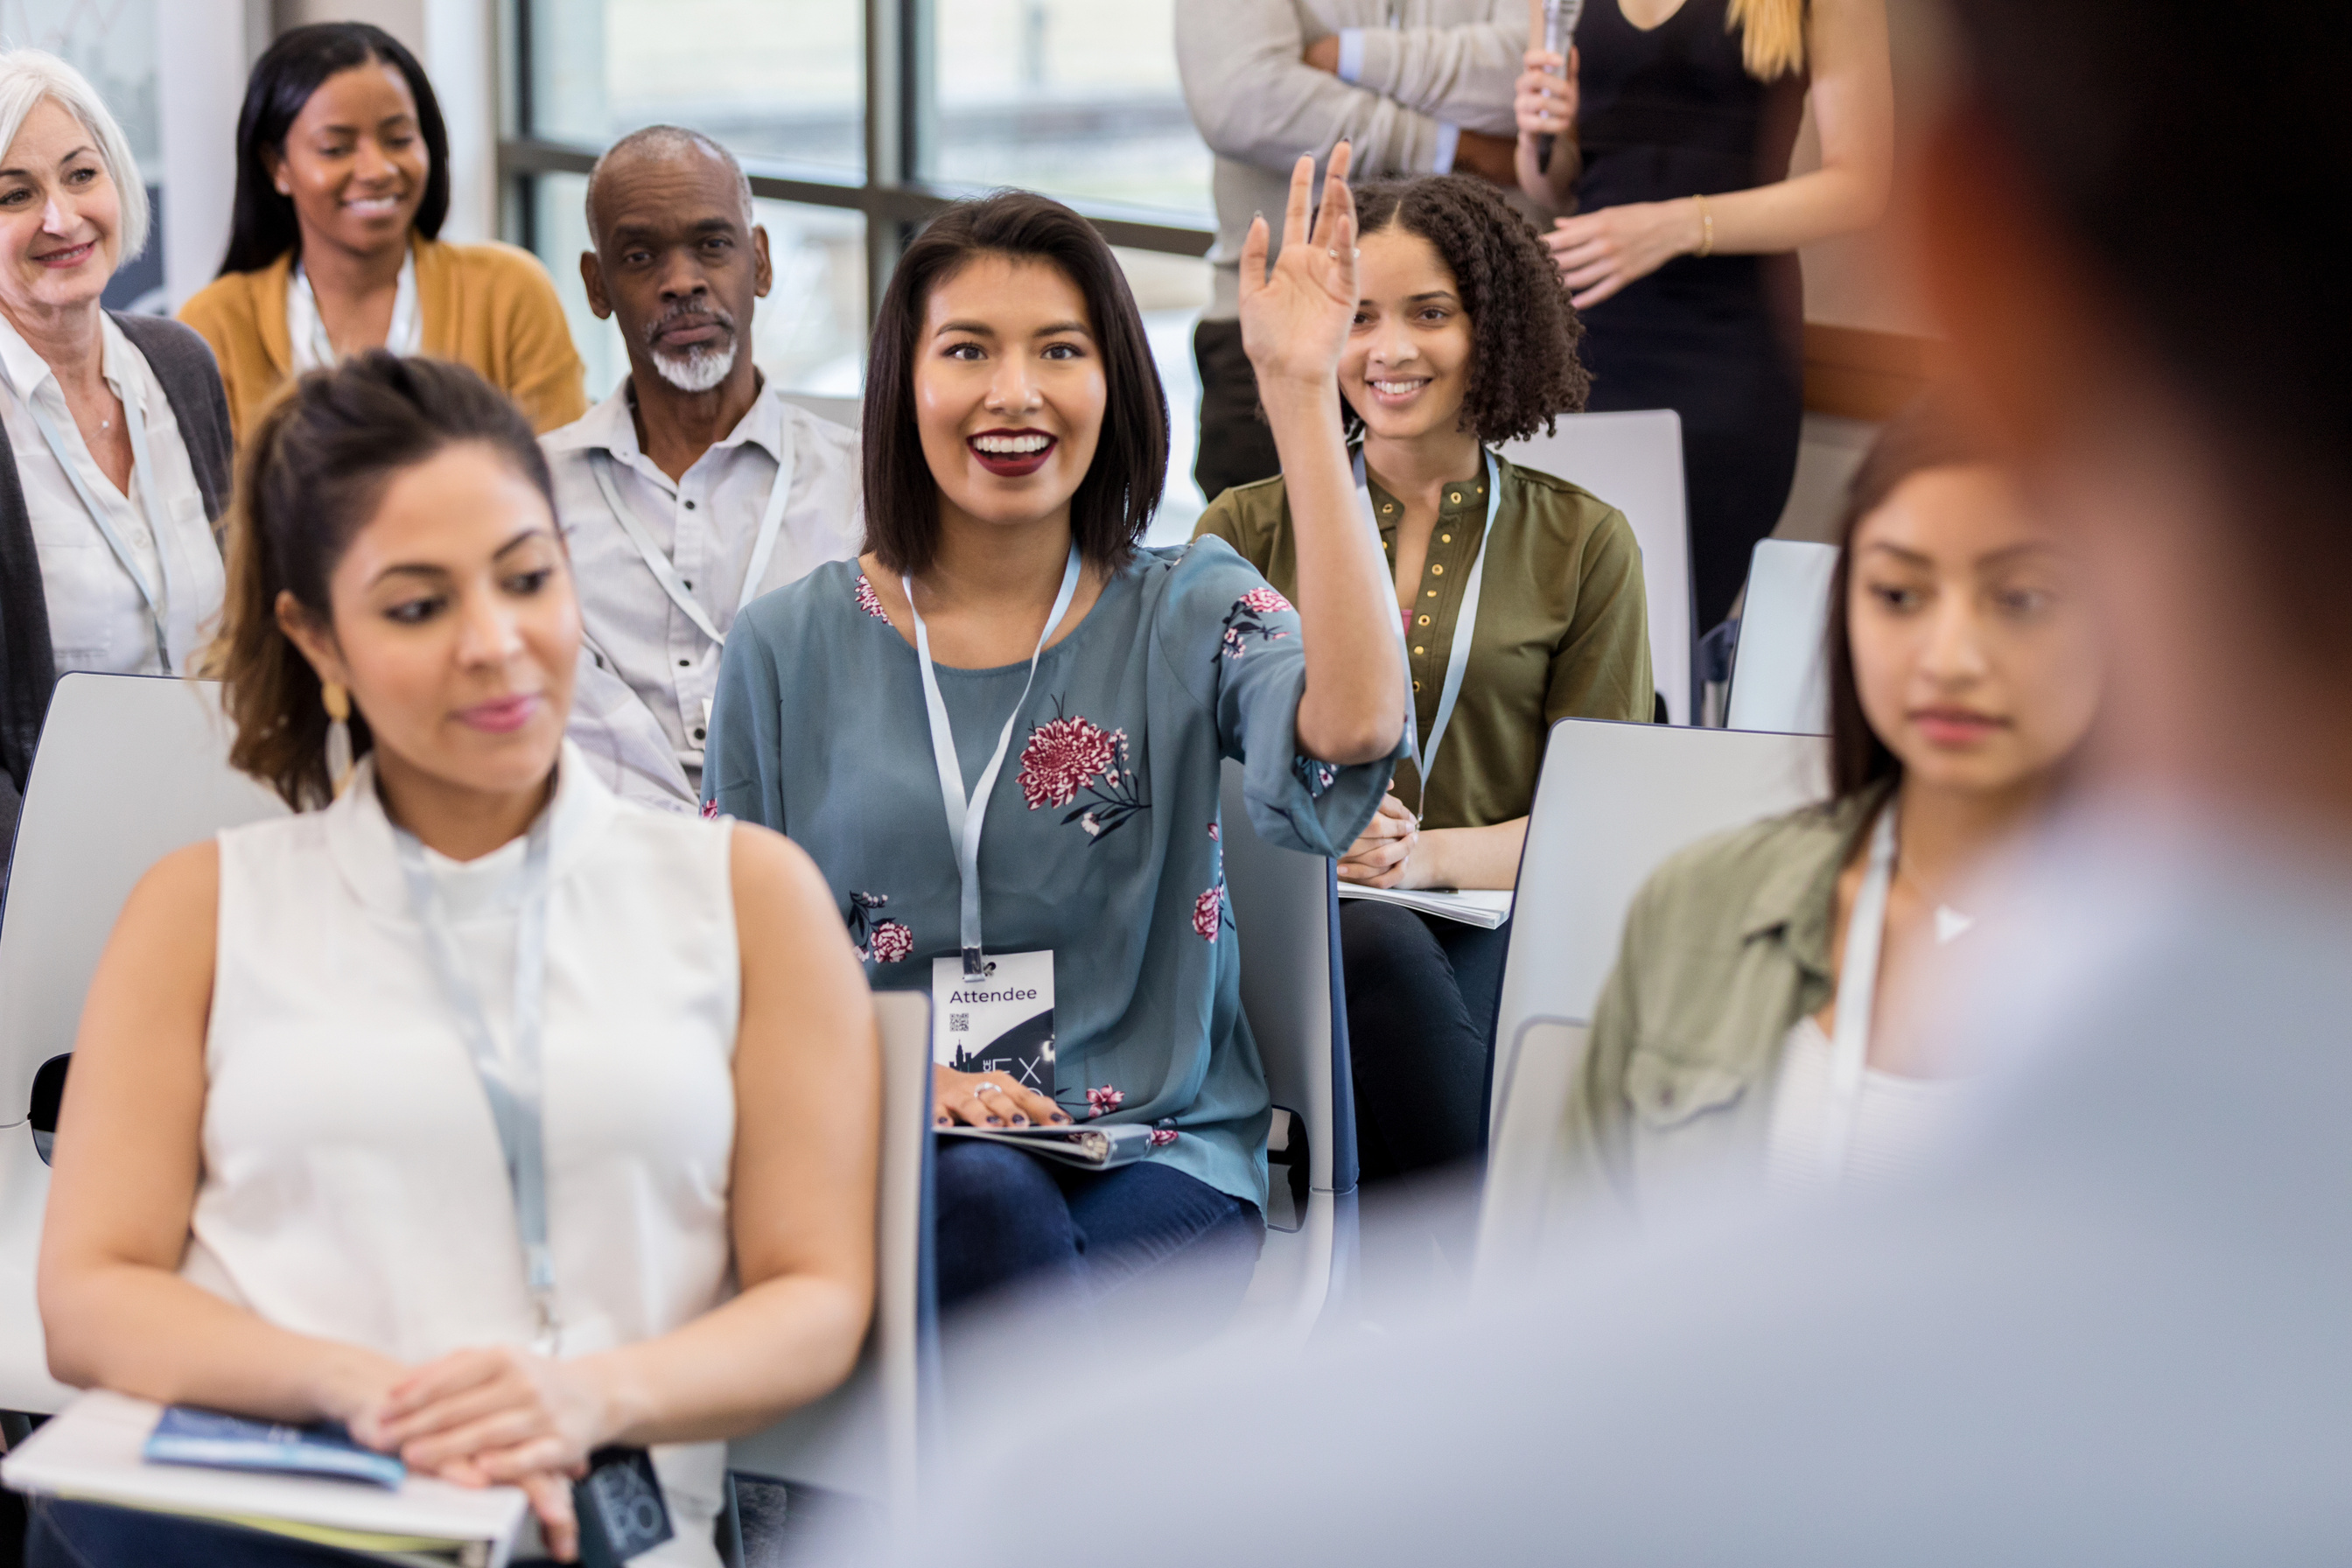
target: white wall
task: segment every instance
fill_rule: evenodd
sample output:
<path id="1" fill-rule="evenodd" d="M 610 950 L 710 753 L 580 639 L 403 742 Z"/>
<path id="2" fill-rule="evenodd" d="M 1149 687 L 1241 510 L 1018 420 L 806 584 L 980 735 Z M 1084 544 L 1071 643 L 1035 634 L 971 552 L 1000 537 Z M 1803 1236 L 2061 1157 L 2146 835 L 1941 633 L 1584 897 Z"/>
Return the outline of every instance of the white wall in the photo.
<path id="1" fill-rule="evenodd" d="M 268 0 L 167 0 L 157 8 L 158 93 L 163 146 L 164 284 L 173 310 L 213 278 L 226 250 L 235 183 L 235 132 L 250 63 L 270 36 Z"/>

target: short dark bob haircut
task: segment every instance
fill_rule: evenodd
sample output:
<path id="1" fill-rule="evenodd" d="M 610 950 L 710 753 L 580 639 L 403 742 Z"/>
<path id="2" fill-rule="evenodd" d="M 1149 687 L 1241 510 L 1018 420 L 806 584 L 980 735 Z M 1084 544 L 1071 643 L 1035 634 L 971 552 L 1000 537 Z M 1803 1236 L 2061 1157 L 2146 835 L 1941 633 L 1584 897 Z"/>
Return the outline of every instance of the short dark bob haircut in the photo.
<path id="1" fill-rule="evenodd" d="M 1536 228 L 1486 182 L 1459 174 L 1369 183 L 1354 191 L 1360 236 L 1395 227 L 1427 240 L 1453 276 L 1473 334 L 1460 427 L 1474 433 L 1483 444 L 1496 445 L 1554 430 L 1556 416 L 1583 411 L 1591 380 L 1576 352 L 1583 329 L 1553 262 Z M 1343 398 L 1344 423 L 1350 437 L 1361 427 L 1361 419 Z"/>
<path id="2" fill-rule="evenodd" d="M 1107 383 L 1103 426 L 1092 465 L 1072 498 L 1073 539 L 1087 563 L 1109 571 L 1126 564 L 1160 502 L 1171 442 L 1168 405 L 1134 298 L 1108 246 L 1087 220 L 1057 201 L 1025 191 L 1002 191 L 948 208 L 905 251 L 886 290 L 872 333 L 862 430 L 866 548 L 893 573 L 919 574 L 933 563 L 939 533 L 939 487 L 922 451 L 913 388 L 929 297 L 936 286 L 983 255 L 1043 261 L 1059 269 L 1083 296 Z"/>
<path id="3" fill-rule="evenodd" d="M 1918 474 L 1940 468 L 1976 466 L 1991 460 L 1990 453 L 1945 402 L 1931 395 L 1910 406 L 1883 429 L 1851 481 L 1838 532 L 1839 552 L 1832 580 L 1825 650 L 1831 733 L 1832 796 L 1843 802 L 1885 780 L 1899 779 L 1903 765 L 1869 722 L 1861 702 L 1851 642 L 1849 605 L 1854 540 L 1863 522 L 1880 509 L 1906 480 Z"/>
<path id="4" fill-rule="evenodd" d="M 329 725 L 319 676 L 277 622 L 278 597 L 284 592 L 321 626 L 332 624 L 328 585 L 333 572 L 395 478 L 454 445 L 477 441 L 492 448 L 553 506 L 549 469 L 530 425 L 511 400 L 467 366 L 422 357 L 399 357 L 378 348 L 304 375 L 271 407 L 242 450 L 227 527 L 227 583 L 221 630 L 205 655 L 203 673 L 222 681 L 224 705 L 234 728 L 230 763 L 276 792 L 294 810 L 324 805 L 332 798 L 325 754 Z M 350 722 L 354 761 L 372 748 L 365 715 L 354 708 Z"/>
<path id="5" fill-rule="evenodd" d="M 320 86 L 336 73 L 369 64 L 389 65 L 404 78 L 414 99 L 429 160 L 425 187 L 413 229 L 425 238 L 437 237 L 450 205 L 449 145 L 446 123 L 425 71 L 411 52 L 383 29 L 360 22 L 337 22 L 302 26 L 279 36 L 257 60 L 250 75 L 236 134 L 236 173 L 231 234 L 219 275 L 259 271 L 300 247 L 300 232 L 293 201 L 276 189 L 268 167 L 268 155 L 281 154 L 289 128 Z"/>

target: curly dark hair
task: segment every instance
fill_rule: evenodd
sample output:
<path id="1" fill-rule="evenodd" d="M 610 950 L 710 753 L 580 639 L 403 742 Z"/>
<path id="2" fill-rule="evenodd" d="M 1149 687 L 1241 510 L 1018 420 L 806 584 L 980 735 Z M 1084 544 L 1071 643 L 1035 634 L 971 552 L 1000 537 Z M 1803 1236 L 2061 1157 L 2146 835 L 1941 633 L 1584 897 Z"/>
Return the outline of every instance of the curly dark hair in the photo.
<path id="1" fill-rule="evenodd" d="M 1366 184 L 1354 191 L 1360 235 L 1396 227 L 1429 241 L 1452 274 L 1472 329 L 1472 347 L 1461 424 L 1488 446 L 1552 432 L 1557 415 L 1583 411 L 1591 381 L 1575 348 L 1584 331 L 1535 226 L 1509 206 L 1496 189 L 1473 177 L 1447 174 Z M 1346 428 L 1351 437 L 1362 422 L 1342 399 Z"/>

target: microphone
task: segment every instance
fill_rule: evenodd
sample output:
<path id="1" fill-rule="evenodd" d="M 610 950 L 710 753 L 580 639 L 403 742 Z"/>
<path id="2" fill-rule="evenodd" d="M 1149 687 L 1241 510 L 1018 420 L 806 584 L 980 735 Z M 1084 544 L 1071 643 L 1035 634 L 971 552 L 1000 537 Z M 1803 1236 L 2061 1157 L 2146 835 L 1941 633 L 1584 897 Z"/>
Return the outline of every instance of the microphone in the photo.
<path id="1" fill-rule="evenodd" d="M 1543 8 L 1544 46 L 1547 51 L 1564 56 L 1580 16 L 1583 0 L 1544 0 Z M 1537 153 L 1539 171 L 1548 173 L 1556 140 L 1554 134 L 1546 132 L 1538 137 Z"/>

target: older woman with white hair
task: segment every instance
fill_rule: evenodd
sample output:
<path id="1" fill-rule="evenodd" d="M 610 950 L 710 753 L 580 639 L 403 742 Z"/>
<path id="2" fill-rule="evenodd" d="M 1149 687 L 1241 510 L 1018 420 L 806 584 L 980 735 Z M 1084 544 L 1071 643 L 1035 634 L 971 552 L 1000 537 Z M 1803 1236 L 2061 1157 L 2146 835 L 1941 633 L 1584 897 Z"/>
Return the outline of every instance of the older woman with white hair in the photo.
<path id="1" fill-rule="evenodd" d="M 232 442 L 226 399 L 211 352 L 197 333 L 171 321 L 106 311 L 100 297 L 120 264 L 143 248 L 151 222 L 144 184 L 118 122 L 79 71 L 42 50 L 0 52 L 0 865 L 13 838 L 34 749 L 56 679 L 64 670 L 163 674 L 179 672 L 223 605 L 225 571 L 213 527 L 228 499 Z"/>

